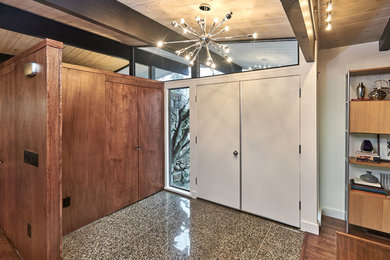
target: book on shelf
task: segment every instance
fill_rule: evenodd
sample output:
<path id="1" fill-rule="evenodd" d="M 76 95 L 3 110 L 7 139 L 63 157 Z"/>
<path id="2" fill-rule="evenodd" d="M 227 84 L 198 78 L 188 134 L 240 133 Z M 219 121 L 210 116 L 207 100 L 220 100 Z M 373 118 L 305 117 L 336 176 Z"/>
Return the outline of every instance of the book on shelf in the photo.
<path id="1" fill-rule="evenodd" d="M 351 185 L 361 185 L 365 186 L 378 188 L 382 188 L 381 184 L 379 183 L 373 183 L 367 182 L 363 180 L 359 177 L 355 177 L 351 179 Z"/>
<path id="2" fill-rule="evenodd" d="M 390 195 L 389 194 L 386 190 L 381 187 L 379 183 L 378 183 L 380 187 L 375 187 L 364 185 L 356 184 L 354 180 L 355 179 L 351 179 L 351 181 L 350 185 L 351 189 L 360 191 L 372 193 L 379 194 L 386 196 Z"/>
<path id="3" fill-rule="evenodd" d="M 356 154 L 356 159 L 357 161 L 368 162 L 372 162 L 379 163 L 380 161 L 380 157 L 378 153 L 368 152 L 358 151 L 354 154 Z"/>

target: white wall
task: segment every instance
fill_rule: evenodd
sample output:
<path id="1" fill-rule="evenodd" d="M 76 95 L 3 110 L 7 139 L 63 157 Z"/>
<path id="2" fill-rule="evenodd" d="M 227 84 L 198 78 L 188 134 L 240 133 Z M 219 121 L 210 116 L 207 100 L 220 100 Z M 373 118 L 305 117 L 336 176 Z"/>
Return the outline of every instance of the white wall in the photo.
<path id="1" fill-rule="evenodd" d="M 390 66 L 390 51 L 384 52 L 379 52 L 379 46 L 378 42 L 368 43 L 324 50 L 319 51 L 318 62 L 318 68 L 319 76 L 318 80 L 319 128 L 319 149 L 320 159 L 319 163 L 320 171 L 320 205 L 323 214 L 337 218 L 344 219 L 344 200 L 345 166 L 344 162 L 345 152 L 345 138 L 344 134 L 345 128 L 345 76 L 348 70 Z"/>
<path id="2" fill-rule="evenodd" d="M 194 138 L 196 134 L 196 118 L 194 106 L 195 106 L 194 98 L 197 85 L 258 79 L 274 77 L 290 76 L 297 75 L 301 76 L 301 87 L 302 91 L 301 110 L 301 142 L 302 146 L 301 163 L 301 229 L 318 235 L 319 229 L 317 217 L 318 207 L 318 192 L 317 149 L 317 82 L 316 78 L 317 72 L 317 62 L 307 63 L 300 51 L 300 65 L 298 66 L 257 71 L 211 77 L 165 82 L 165 89 L 190 86 L 190 97 L 191 101 L 190 106 L 191 156 L 191 195 L 196 198 L 196 186 L 194 186 L 196 174 L 196 146 L 194 142 Z"/>

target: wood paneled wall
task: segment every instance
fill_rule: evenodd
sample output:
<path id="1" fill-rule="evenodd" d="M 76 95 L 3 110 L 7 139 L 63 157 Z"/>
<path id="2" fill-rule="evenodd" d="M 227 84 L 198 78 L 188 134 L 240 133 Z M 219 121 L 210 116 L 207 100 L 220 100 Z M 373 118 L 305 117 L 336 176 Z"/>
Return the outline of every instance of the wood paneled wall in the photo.
<path id="1" fill-rule="evenodd" d="M 61 71 L 62 43 L 46 40 L 0 65 L 0 120 L 1 124 L 0 145 L 0 160 L 5 161 L 0 166 L 0 209 L 0 226 L 21 255 L 25 260 L 32 259 L 61 259 L 61 147 L 61 90 L 60 79 Z M 24 72 L 24 65 L 30 62 L 34 62 L 40 65 L 40 72 L 35 77 L 25 77 Z M 38 168 L 24 162 L 24 149 L 39 154 L 39 163 Z M 29 233 L 27 226 L 31 227 Z"/>
<path id="2" fill-rule="evenodd" d="M 70 206 L 63 209 L 63 235 L 68 233 L 163 189 L 164 182 L 163 141 L 163 83 L 134 77 L 67 64 L 63 64 L 64 113 L 63 124 L 63 198 L 70 197 Z"/>

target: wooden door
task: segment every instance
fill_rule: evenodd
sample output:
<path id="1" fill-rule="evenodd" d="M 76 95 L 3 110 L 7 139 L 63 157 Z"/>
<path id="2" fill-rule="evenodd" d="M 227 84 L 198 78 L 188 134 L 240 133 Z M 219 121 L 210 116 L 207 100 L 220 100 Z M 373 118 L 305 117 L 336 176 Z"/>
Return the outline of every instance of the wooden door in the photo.
<path id="1" fill-rule="evenodd" d="M 197 87 L 197 136 L 198 142 L 196 147 L 197 151 L 197 189 L 198 197 L 218 203 L 233 208 L 240 209 L 240 151 L 239 136 L 240 132 L 239 121 L 239 83 L 229 83 L 206 85 Z"/>
<path id="2" fill-rule="evenodd" d="M 300 178 L 299 169 L 300 165 L 299 152 L 300 130 L 300 119 L 299 76 L 287 77 L 257 80 L 242 82 L 241 126 L 242 130 L 242 210 L 294 226 L 300 227 L 300 212 L 299 208 L 300 190 Z"/>
<path id="3" fill-rule="evenodd" d="M 163 93 L 161 88 L 157 88 L 139 87 L 138 92 L 139 125 L 139 146 L 141 150 L 139 150 L 139 198 L 141 199 L 151 195 L 163 189 L 164 185 L 164 175 L 163 171 L 164 163 L 164 155 L 163 148 L 164 144 L 163 137 Z"/>
<path id="4" fill-rule="evenodd" d="M 106 193 L 105 200 L 106 214 L 109 214 L 117 210 L 127 206 L 138 200 L 138 152 L 136 149 L 138 146 L 138 118 L 137 95 L 137 87 L 123 84 L 107 82 L 106 87 L 106 159 L 105 172 L 107 176 L 106 181 Z"/>
<path id="5" fill-rule="evenodd" d="M 63 198 L 70 197 L 70 206 L 63 209 L 63 234 L 66 234 L 98 219 L 105 215 L 105 98 L 105 75 L 100 73 L 96 73 L 73 69 L 63 68 L 63 179 Z"/>
<path id="6" fill-rule="evenodd" d="M 0 69 L 0 149 L 0 158 L 1 162 L 0 167 L 0 228 L 3 229 L 12 241 L 14 244 L 16 241 L 16 226 L 14 222 L 16 218 L 16 196 L 15 151 L 15 144 L 16 140 L 15 135 L 15 78 L 14 63 L 4 68 Z"/>

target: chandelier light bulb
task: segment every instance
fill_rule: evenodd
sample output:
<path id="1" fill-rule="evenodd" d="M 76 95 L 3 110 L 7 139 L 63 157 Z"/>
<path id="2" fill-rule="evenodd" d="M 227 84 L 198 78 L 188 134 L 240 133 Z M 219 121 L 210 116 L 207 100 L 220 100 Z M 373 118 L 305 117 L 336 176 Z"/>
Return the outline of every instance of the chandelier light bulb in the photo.
<path id="1" fill-rule="evenodd" d="M 218 23 L 219 19 L 218 18 L 214 18 L 214 23 Z"/>
<path id="2" fill-rule="evenodd" d="M 179 50 L 176 50 L 175 52 L 178 57 L 181 53 Z"/>
<path id="3" fill-rule="evenodd" d="M 255 39 L 257 39 L 258 35 L 257 33 L 253 33 L 252 37 Z"/>
<path id="4" fill-rule="evenodd" d="M 223 48 L 225 53 L 229 53 L 230 51 L 229 47 L 226 45 L 224 45 Z"/>
<path id="5" fill-rule="evenodd" d="M 327 9 L 325 10 L 328 12 L 332 11 L 332 3 L 330 0 L 327 5 Z"/>
<path id="6" fill-rule="evenodd" d="M 184 28 L 183 31 L 184 34 L 187 34 L 188 31 L 189 30 Z"/>
<path id="7" fill-rule="evenodd" d="M 229 31 L 230 27 L 229 29 L 229 26 L 225 26 L 225 28 L 224 28 L 226 32 Z"/>
<path id="8" fill-rule="evenodd" d="M 206 66 L 210 66 L 211 64 L 212 63 L 208 60 L 207 62 L 206 60 Z"/>
<path id="9" fill-rule="evenodd" d="M 189 63 L 190 66 L 193 66 L 194 64 L 194 60 L 191 60 Z"/>
<path id="10" fill-rule="evenodd" d="M 216 67 L 215 62 L 214 64 L 213 62 L 211 66 L 214 70 Z"/>
<path id="11" fill-rule="evenodd" d="M 185 23 L 185 19 L 183 18 L 181 18 L 180 21 L 181 24 L 184 24 Z"/>
<path id="12" fill-rule="evenodd" d="M 157 47 L 161 48 L 164 44 L 164 42 L 162 41 L 158 41 L 157 46 Z"/>
<path id="13" fill-rule="evenodd" d="M 233 62 L 232 61 L 232 58 L 230 57 L 229 57 L 225 60 L 229 63 Z"/>
<path id="14" fill-rule="evenodd" d="M 186 55 L 185 58 L 187 61 L 190 60 L 190 56 L 188 55 Z"/>
<path id="15" fill-rule="evenodd" d="M 332 28 L 332 26 L 330 22 L 329 21 L 326 27 L 326 31 L 330 31 Z"/>
<path id="16" fill-rule="evenodd" d="M 197 21 L 200 21 L 201 18 L 198 16 L 194 19 Z"/>
<path id="17" fill-rule="evenodd" d="M 171 24 L 173 27 L 177 27 L 178 25 L 179 24 L 175 21 L 172 21 Z"/>
<path id="18" fill-rule="evenodd" d="M 331 15 L 330 11 L 327 15 L 325 22 L 326 20 L 326 22 L 330 22 L 331 20 Z"/>

